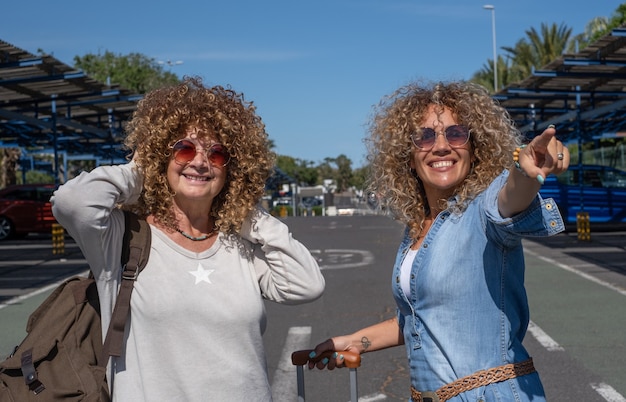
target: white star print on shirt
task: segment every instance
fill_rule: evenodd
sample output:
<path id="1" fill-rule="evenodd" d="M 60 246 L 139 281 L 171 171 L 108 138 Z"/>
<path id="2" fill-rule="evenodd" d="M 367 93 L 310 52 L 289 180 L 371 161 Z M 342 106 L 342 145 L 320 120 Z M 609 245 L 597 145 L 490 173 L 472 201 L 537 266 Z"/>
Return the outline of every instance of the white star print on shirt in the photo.
<path id="1" fill-rule="evenodd" d="M 201 264 L 199 263 L 196 271 L 189 271 L 189 273 L 195 276 L 195 283 L 196 285 L 203 281 L 211 284 L 212 283 L 209 277 L 210 274 L 214 272 L 214 270 L 205 270 Z"/>

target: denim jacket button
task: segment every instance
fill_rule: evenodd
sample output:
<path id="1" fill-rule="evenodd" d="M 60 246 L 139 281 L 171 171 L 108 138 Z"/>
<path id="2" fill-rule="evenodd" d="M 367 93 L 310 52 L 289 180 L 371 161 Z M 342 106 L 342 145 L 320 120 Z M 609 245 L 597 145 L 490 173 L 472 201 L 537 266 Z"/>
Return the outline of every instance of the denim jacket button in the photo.
<path id="1" fill-rule="evenodd" d="M 552 203 L 546 203 L 546 205 L 545 206 L 548 211 L 551 211 L 553 207 Z"/>

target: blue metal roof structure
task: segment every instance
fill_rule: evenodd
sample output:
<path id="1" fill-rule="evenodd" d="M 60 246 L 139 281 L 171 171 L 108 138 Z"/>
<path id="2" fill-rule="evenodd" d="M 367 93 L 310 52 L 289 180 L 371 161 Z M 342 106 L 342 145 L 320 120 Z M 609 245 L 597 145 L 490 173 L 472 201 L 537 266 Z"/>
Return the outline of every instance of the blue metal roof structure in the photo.
<path id="1" fill-rule="evenodd" d="M 565 54 L 542 68 L 533 72 L 531 76 L 518 83 L 513 84 L 493 95 L 506 108 L 521 130 L 530 137 L 542 131 L 550 124 L 556 125 L 559 138 L 566 141 L 581 138 L 585 140 L 601 136 L 625 136 L 626 122 L 626 26 L 621 26 L 576 54 Z"/>
<path id="2" fill-rule="evenodd" d="M 124 160 L 125 153 L 121 145 L 123 138 L 123 122 L 128 120 L 141 96 L 119 87 L 107 85 L 89 77 L 83 72 L 67 65 L 49 55 L 37 56 L 0 40 L 0 147 L 15 147 L 45 153 L 65 153 L 69 155 L 89 155 L 93 158 L 107 160 L 114 163 Z"/>
<path id="3" fill-rule="evenodd" d="M 116 86 L 111 86 L 98 81 L 48 55 L 36 56 L 0 40 L 0 147 L 18 147 L 24 149 L 39 149 L 43 152 L 54 153 L 56 162 L 58 153 L 69 155 L 86 155 L 114 163 L 124 161 L 126 155 L 122 147 L 124 122 L 128 120 L 142 96 Z M 603 136 L 626 136 L 626 26 L 621 26 L 576 54 L 565 54 L 518 83 L 512 84 L 493 95 L 508 111 L 520 129 L 531 138 L 550 124 L 556 124 L 559 138 L 564 141 Z"/>

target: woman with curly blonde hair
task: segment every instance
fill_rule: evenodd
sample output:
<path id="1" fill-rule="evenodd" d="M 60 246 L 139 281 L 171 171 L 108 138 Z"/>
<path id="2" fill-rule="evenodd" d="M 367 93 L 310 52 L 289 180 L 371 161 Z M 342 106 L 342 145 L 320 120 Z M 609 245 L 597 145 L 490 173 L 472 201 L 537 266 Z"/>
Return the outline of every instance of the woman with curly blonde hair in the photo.
<path id="1" fill-rule="evenodd" d="M 173 401 L 240 400 L 271 401 L 262 336 L 265 328 L 264 299 L 291 304 L 309 302 L 319 297 L 324 289 L 324 281 L 316 261 L 301 243 L 292 238 L 286 225 L 258 207 L 273 166 L 273 159 L 264 125 L 251 102 L 246 102 L 242 94 L 221 86 L 205 87 L 199 78 L 191 76 L 178 85 L 156 89 L 142 99 L 127 126 L 126 144 L 133 153 L 132 162 L 123 165 L 99 167 L 70 180 L 56 191 L 52 199 L 54 215 L 79 245 L 96 280 L 100 297 L 103 330 L 107 330 L 121 277 L 121 258 L 125 208 L 147 219 L 151 232 L 151 246 L 148 263 L 135 282 L 122 356 L 110 359 L 107 378 L 113 401 Z"/>
<path id="2" fill-rule="evenodd" d="M 412 83 L 399 89 L 380 103 L 371 124 L 370 159 L 372 166 L 372 189 L 378 198 L 406 228 L 393 269 L 392 289 L 398 308 L 396 317 L 346 335 L 334 337 L 316 346 L 309 367 L 342 367 L 341 351 L 368 352 L 405 344 L 410 368 L 412 401 L 543 401 L 545 397 L 540 379 L 522 342 L 529 323 L 529 310 L 524 284 L 523 236 L 550 236 L 565 229 L 554 200 L 541 198 L 538 192 L 546 175 L 562 173 L 569 165 L 569 152 L 555 136 L 556 130 L 551 126 L 525 146 L 507 112 L 495 102 L 484 88 L 467 82 Z M 327 362 L 314 358 L 329 350 L 337 352 L 338 357 Z"/>

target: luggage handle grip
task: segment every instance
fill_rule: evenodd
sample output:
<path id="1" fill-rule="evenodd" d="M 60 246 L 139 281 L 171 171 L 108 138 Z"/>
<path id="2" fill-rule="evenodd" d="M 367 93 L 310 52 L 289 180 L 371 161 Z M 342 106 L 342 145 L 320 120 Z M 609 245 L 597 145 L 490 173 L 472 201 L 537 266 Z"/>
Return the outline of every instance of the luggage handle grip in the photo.
<path id="1" fill-rule="evenodd" d="M 293 352 L 291 358 L 293 365 L 300 366 L 304 366 L 310 360 L 316 362 L 324 358 L 333 358 L 334 351 L 328 351 L 324 352 L 320 355 L 312 359 L 309 358 L 309 354 L 314 350 L 310 349 L 308 350 L 301 350 Z M 354 352 L 345 351 L 341 352 L 336 352 L 344 356 L 344 363 L 345 367 L 352 368 L 356 368 L 360 367 L 361 362 L 361 358 L 360 354 Z"/>

